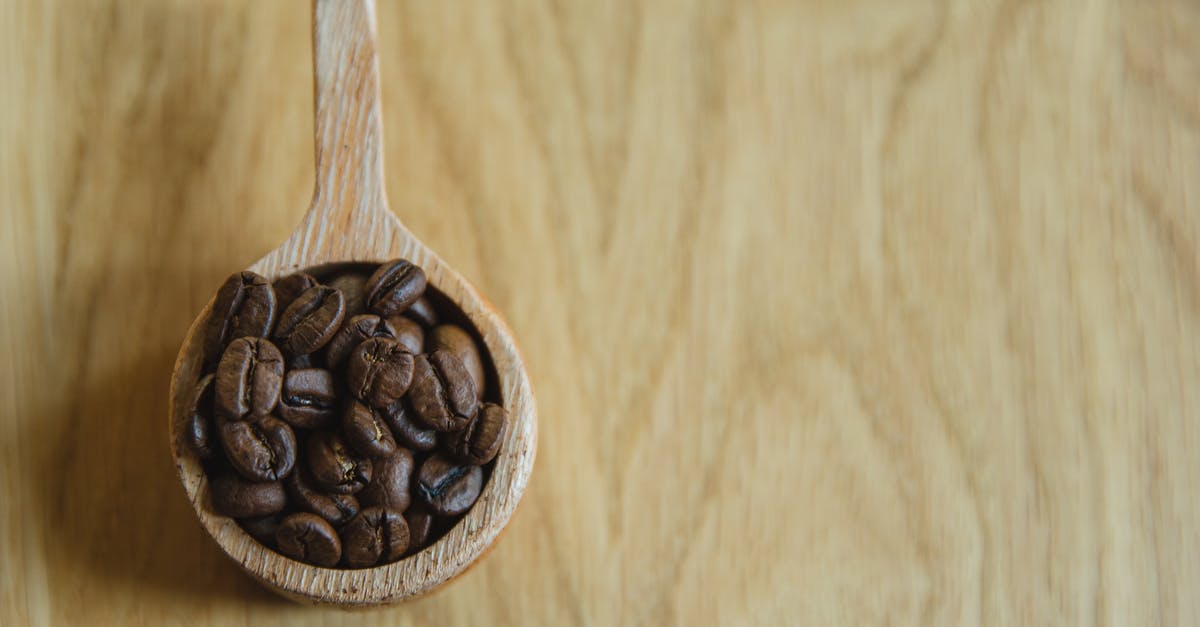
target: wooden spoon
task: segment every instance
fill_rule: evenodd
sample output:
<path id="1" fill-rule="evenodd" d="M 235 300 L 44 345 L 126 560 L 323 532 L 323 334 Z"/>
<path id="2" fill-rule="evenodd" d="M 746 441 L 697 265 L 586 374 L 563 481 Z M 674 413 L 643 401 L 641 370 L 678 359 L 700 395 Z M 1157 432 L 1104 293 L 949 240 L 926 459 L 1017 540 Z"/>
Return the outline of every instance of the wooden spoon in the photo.
<path id="1" fill-rule="evenodd" d="M 211 301 L 190 327 L 175 365 L 170 396 L 171 449 L 182 483 L 203 526 L 227 554 L 263 584 L 293 600 L 349 607 L 401 602 L 429 592 L 463 572 L 491 546 L 513 514 L 526 487 L 534 462 L 537 430 L 534 398 L 519 350 L 507 325 L 477 290 L 406 229 L 388 207 L 383 179 L 381 115 L 374 0 L 315 0 L 314 9 L 316 180 L 312 205 L 291 237 L 248 269 L 273 280 L 301 268 L 340 262 L 379 262 L 403 257 L 424 268 L 429 283 L 458 305 L 479 332 L 496 370 L 502 401 L 510 416 L 511 424 L 489 480 L 475 505 L 453 529 L 426 549 L 395 563 L 362 570 L 328 569 L 301 563 L 277 554 L 252 539 L 233 519 L 215 514 L 211 509 L 208 484 L 200 460 L 184 438 L 188 397 L 200 377 L 202 365 L 202 324 L 212 306 Z"/>

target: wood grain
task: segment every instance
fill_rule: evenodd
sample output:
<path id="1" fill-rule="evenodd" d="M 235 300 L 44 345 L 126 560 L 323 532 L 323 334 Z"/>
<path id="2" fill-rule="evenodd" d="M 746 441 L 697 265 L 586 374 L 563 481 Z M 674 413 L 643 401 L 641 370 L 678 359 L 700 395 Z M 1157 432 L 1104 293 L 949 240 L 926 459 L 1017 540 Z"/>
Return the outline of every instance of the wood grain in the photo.
<path id="1" fill-rule="evenodd" d="M 1200 6 L 1188 0 L 1005 1 L 381 3 L 379 19 L 388 196 L 406 225 L 489 296 L 520 338 L 541 416 L 537 467 L 521 508 L 489 558 L 445 590 L 408 606 L 355 615 L 291 605 L 258 588 L 211 543 L 195 520 L 171 469 L 162 412 L 178 341 L 224 275 L 270 251 L 300 220 L 312 187 L 309 7 L 286 2 L 79 2 L 0 4 L 0 277 L 0 490 L 0 624 L 616 624 L 1193 625 L 1200 622 L 1200 455 Z"/>

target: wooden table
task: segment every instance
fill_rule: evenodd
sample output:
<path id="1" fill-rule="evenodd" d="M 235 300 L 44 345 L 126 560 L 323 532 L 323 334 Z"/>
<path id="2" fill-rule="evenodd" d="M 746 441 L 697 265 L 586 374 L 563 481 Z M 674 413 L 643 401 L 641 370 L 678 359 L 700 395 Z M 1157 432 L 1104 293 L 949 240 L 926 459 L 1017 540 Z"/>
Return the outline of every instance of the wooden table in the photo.
<path id="1" fill-rule="evenodd" d="M 481 564 L 445 591 L 407 606 L 355 615 L 291 605 L 259 589 L 202 534 L 173 472 L 165 443 L 168 372 L 187 325 L 224 276 L 275 246 L 298 221 L 312 190 L 310 18 L 303 2 L 8 2 L 0 10 L 0 383 L 0 625 L 30 624 L 979 625 L 1197 625 L 1200 609 L 1200 5 L 1192 1 L 862 2 L 619 2 L 381 3 L 380 19 L 390 200 L 403 220 L 494 300 L 520 338 L 540 404 L 541 438 L 533 484 L 503 540 Z"/>

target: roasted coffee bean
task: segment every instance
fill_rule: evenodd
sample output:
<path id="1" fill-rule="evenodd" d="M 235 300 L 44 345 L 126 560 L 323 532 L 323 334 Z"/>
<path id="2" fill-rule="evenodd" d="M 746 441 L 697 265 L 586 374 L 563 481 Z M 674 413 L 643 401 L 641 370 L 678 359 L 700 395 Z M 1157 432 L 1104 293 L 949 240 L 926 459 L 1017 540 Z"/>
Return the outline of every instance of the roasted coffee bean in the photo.
<path id="1" fill-rule="evenodd" d="M 242 528 L 261 544 L 271 547 L 275 547 L 275 533 L 283 517 L 279 513 L 266 516 L 240 519 L 238 521 Z"/>
<path id="2" fill-rule="evenodd" d="M 345 314 L 345 306 L 343 294 L 335 288 L 327 286 L 315 286 L 305 291 L 285 310 L 281 313 L 274 337 L 283 351 L 290 355 L 300 355 L 314 352 L 330 341 L 341 325 Z"/>
<path id="3" fill-rule="evenodd" d="M 434 513 L 444 516 L 455 516 L 468 511 L 478 498 L 482 487 L 482 471 L 479 466 L 460 464 L 440 454 L 434 454 L 421 465 L 417 478 L 416 491 L 419 497 L 427 504 Z"/>
<path id="4" fill-rule="evenodd" d="M 397 445 L 392 433 L 379 412 L 358 401 L 353 401 L 348 404 L 343 415 L 342 431 L 345 441 L 353 450 L 361 455 L 372 458 L 383 458 L 396 453 Z"/>
<path id="5" fill-rule="evenodd" d="M 232 419 L 240 419 L 248 415 L 265 415 L 274 409 L 279 399 L 284 370 L 283 356 L 272 343 L 264 339 L 246 337 L 232 341 L 222 356 L 215 375 L 214 404 L 218 415 Z"/>
<path id="6" fill-rule="evenodd" d="M 211 480 L 211 495 L 213 508 L 217 513 L 236 518 L 261 517 L 282 511 L 286 505 L 286 495 L 282 485 L 279 481 L 257 483 L 245 481 L 234 473 L 220 473 Z"/>
<path id="7" fill-rule="evenodd" d="M 328 284 L 342 292 L 345 300 L 346 308 L 346 318 L 368 313 L 365 301 L 365 284 L 367 279 L 366 275 L 358 273 L 347 273 L 330 280 Z"/>
<path id="8" fill-rule="evenodd" d="M 497 455 L 507 429 L 508 413 L 502 406 L 486 402 L 462 432 L 446 434 L 448 449 L 456 459 L 465 463 L 481 465 L 491 461 Z"/>
<path id="9" fill-rule="evenodd" d="M 413 419 L 411 409 L 407 408 L 407 403 L 405 399 L 401 399 L 384 410 L 384 417 L 399 441 L 409 448 L 420 451 L 428 451 L 437 445 L 438 433 L 435 429 L 428 428 Z"/>
<path id="10" fill-rule="evenodd" d="M 357 496 L 364 507 L 381 506 L 400 512 L 405 511 L 409 506 L 411 498 L 410 488 L 414 462 L 412 455 L 407 449 L 400 448 L 390 457 L 375 461 L 372 480 Z"/>
<path id="11" fill-rule="evenodd" d="M 360 511 L 360 503 L 354 495 L 346 494 L 327 494 L 319 490 L 309 475 L 309 471 L 301 464 L 284 482 L 291 504 L 298 509 L 316 514 L 336 526 L 342 526 Z"/>
<path id="12" fill-rule="evenodd" d="M 214 375 L 210 374 L 201 378 L 194 390 L 188 405 L 187 419 L 185 437 L 201 459 L 210 459 L 215 455 L 217 446 L 216 439 L 213 435 L 212 410 L 213 403 Z"/>
<path id="13" fill-rule="evenodd" d="M 469 372 L 476 389 L 477 396 L 482 399 L 485 389 L 485 379 L 483 363 L 478 345 L 471 335 L 464 328 L 451 324 L 443 324 L 432 329 L 429 340 L 429 353 L 444 350 L 457 356 Z"/>
<path id="14" fill-rule="evenodd" d="M 241 420 L 219 420 L 218 431 L 223 449 L 230 463 L 245 479 L 256 482 L 273 481 L 284 478 L 292 471 L 296 460 L 297 440 L 290 426 L 272 415 L 268 415 Z"/>
<path id="15" fill-rule="evenodd" d="M 407 397 L 416 416 L 428 426 L 441 431 L 458 431 L 465 427 L 478 409 L 478 399 L 471 376 L 459 358 L 447 351 L 437 351 L 427 356 L 421 354 L 414 359 L 411 386 Z"/>
<path id="16" fill-rule="evenodd" d="M 342 531 L 343 559 L 345 565 L 351 568 L 364 568 L 392 562 L 402 557 L 409 544 L 409 532 L 407 524 L 402 514 L 393 510 L 381 507 L 364 508 Z"/>
<path id="17" fill-rule="evenodd" d="M 386 317 L 402 313 L 421 297 L 426 287 L 426 277 L 424 271 L 419 267 L 406 260 L 398 259 L 381 265 L 371 276 L 364 287 L 367 307 L 373 312 Z"/>
<path id="18" fill-rule="evenodd" d="M 423 296 L 415 301 L 404 314 L 414 320 L 421 324 L 424 328 L 428 329 L 437 325 L 439 318 L 428 296 Z"/>
<path id="19" fill-rule="evenodd" d="M 320 284 L 315 278 L 305 272 L 297 272 L 276 280 L 273 285 L 277 301 L 276 305 L 277 311 L 282 312 L 306 290 Z"/>
<path id="20" fill-rule="evenodd" d="M 295 560 L 323 567 L 334 567 L 342 557 L 342 543 L 336 531 L 327 521 L 311 513 L 295 513 L 283 519 L 276 533 L 277 548 L 280 553 Z"/>
<path id="21" fill-rule="evenodd" d="M 425 503 L 418 501 L 413 503 L 404 513 L 405 520 L 409 527 L 410 536 L 408 554 L 415 553 L 428 544 L 432 537 L 435 520 L 434 516 Z"/>
<path id="22" fill-rule="evenodd" d="M 395 339 L 412 354 L 419 354 L 424 351 L 425 337 L 425 332 L 419 323 L 403 315 L 398 315 L 387 318 L 395 333 Z"/>
<path id="23" fill-rule="evenodd" d="M 346 365 L 346 382 L 352 394 L 375 408 L 385 408 L 396 401 L 408 390 L 413 374 L 413 356 L 404 350 L 395 340 L 387 338 L 371 338 L 359 344 L 351 353 Z"/>
<path id="24" fill-rule="evenodd" d="M 276 411 L 280 418 L 297 428 L 314 428 L 326 424 L 336 416 L 336 387 L 334 377 L 330 371 L 322 369 L 303 369 L 287 371 L 283 381 L 281 396 Z"/>
<path id="25" fill-rule="evenodd" d="M 372 463 L 370 459 L 356 454 L 350 450 L 340 436 L 334 433 L 322 431 L 311 434 L 306 443 L 305 451 L 309 476 L 323 489 L 341 494 L 352 494 L 361 490 L 372 478 Z"/>
<path id="26" fill-rule="evenodd" d="M 364 314 L 348 319 L 327 345 L 325 351 L 326 361 L 331 368 L 339 368 L 354 349 L 365 340 L 376 337 L 396 339 L 396 331 L 392 324 L 380 317 L 372 314 Z M 409 351 L 415 353 L 419 351 Z"/>
<path id="27" fill-rule="evenodd" d="M 231 275 L 220 288 L 214 300 L 211 313 L 207 321 L 204 336 L 204 350 L 208 363 L 215 363 L 228 343 L 240 337 L 265 337 L 270 331 L 276 313 L 276 297 L 271 285 L 264 277 L 249 271 Z"/>

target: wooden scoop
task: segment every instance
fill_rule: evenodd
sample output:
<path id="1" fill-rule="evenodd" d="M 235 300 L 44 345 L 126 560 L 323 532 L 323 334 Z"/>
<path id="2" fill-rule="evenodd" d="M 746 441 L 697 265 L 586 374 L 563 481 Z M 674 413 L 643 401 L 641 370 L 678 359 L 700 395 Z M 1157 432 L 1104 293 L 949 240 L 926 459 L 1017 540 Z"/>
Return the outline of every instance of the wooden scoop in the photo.
<path id="1" fill-rule="evenodd" d="M 400 602 L 428 593 L 463 572 L 491 546 L 513 514 L 529 480 L 535 456 L 537 429 L 534 398 L 518 347 L 504 321 L 479 292 L 403 226 L 388 207 L 383 179 L 381 115 L 374 0 L 315 0 L 314 25 L 316 181 L 312 205 L 291 237 L 248 269 L 273 280 L 301 268 L 343 262 L 377 263 L 403 257 L 424 268 L 429 283 L 458 305 L 479 332 L 496 370 L 501 399 L 512 420 L 490 478 L 474 506 L 455 527 L 434 544 L 398 562 L 362 570 L 326 569 L 291 560 L 254 541 L 233 519 L 212 512 L 208 483 L 199 458 L 185 439 L 186 403 L 202 371 L 202 325 L 212 306 L 211 301 L 191 325 L 175 365 L 170 394 L 170 446 L 183 485 L 203 526 L 229 556 L 263 584 L 293 600 L 348 607 Z"/>

